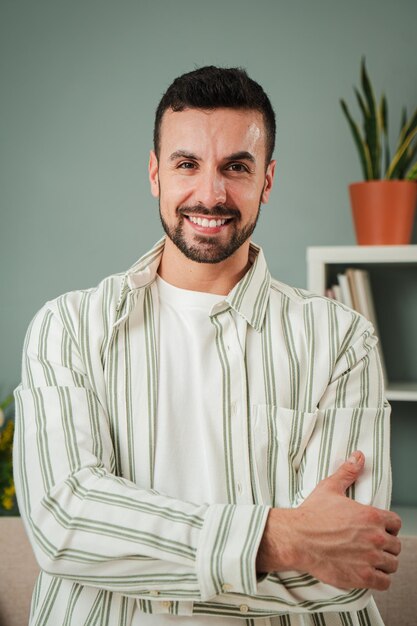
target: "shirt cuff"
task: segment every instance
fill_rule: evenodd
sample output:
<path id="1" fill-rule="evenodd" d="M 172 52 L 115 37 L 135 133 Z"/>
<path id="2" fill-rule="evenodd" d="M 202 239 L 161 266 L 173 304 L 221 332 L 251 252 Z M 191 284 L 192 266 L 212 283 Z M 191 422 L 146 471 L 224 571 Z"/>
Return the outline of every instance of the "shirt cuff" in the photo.
<path id="1" fill-rule="evenodd" d="M 259 545 L 263 535 L 266 522 L 270 507 L 261 505 L 237 505 L 231 504 L 223 505 L 215 504 L 209 506 L 206 514 L 197 549 L 196 565 L 202 601 L 207 601 L 222 593 L 240 593 L 248 595 L 256 594 L 257 585 L 256 566 L 256 559 Z"/>

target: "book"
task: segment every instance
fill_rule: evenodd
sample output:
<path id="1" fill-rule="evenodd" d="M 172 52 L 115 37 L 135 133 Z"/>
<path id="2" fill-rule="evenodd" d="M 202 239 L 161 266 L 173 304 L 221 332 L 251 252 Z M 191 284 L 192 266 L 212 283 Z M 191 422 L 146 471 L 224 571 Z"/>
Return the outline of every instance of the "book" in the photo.
<path id="1" fill-rule="evenodd" d="M 340 287 L 341 293 L 341 300 L 344 304 L 350 308 L 354 308 L 353 305 L 352 294 L 350 285 L 347 274 L 338 273 L 337 276 Z"/>
<path id="2" fill-rule="evenodd" d="M 357 289 L 356 274 L 357 270 L 349 267 L 346 271 L 346 277 L 349 284 L 352 304 L 351 308 L 355 309 L 356 311 L 361 312 L 359 308 L 359 301 Z"/>

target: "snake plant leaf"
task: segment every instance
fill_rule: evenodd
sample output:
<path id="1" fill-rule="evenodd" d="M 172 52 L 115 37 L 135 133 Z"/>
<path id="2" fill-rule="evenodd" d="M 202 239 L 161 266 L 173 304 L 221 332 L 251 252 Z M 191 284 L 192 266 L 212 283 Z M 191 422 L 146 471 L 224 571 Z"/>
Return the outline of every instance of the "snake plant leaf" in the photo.
<path id="1" fill-rule="evenodd" d="M 408 142 L 409 137 L 415 138 L 415 131 L 417 128 L 417 110 L 414 112 L 409 121 L 407 121 L 406 113 L 404 108 L 403 115 L 403 120 L 402 118 L 403 123 L 396 151 L 396 153 L 401 155 L 392 171 L 391 177 L 399 178 L 402 179 L 409 168 L 415 157 L 416 153 L 416 145 L 412 146 L 412 140 Z M 405 150 L 402 149 L 405 143 L 406 147 Z"/>
<path id="2" fill-rule="evenodd" d="M 408 153 L 408 150 L 413 140 L 417 135 L 417 125 L 412 132 L 408 133 L 407 137 L 399 148 L 394 155 L 386 174 L 386 179 L 394 179 L 399 178 L 400 174 L 403 169 L 405 164 L 407 164 L 407 169 L 410 164 L 410 157 Z"/>
<path id="3" fill-rule="evenodd" d="M 361 94 L 357 88 L 354 88 L 355 93 L 358 103 L 359 107 L 361 110 L 364 120 L 368 117 L 369 117 L 369 111 Z"/>
<path id="4" fill-rule="evenodd" d="M 384 136 L 384 171 L 386 172 L 388 169 L 390 161 L 390 152 L 388 132 L 388 107 L 387 100 L 385 94 L 382 94 L 379 110 L 379 125 L 381 129 Z"/>
<path id="5" fill-rule="evenodd" d="M 368 147 L 362 138 L 358 126 L 354 121 L 344 100 L 341 98 L 340 103 L 349 125 L 359 154 L 362 169 L 365 181 L 372 179 L 372 165 Z"/>
<path id="6" fill-rule="evenodd" d="M 404 139 L 406 139 L 409 135 L 411 133 L 417 128 L 417 109 L 416 109 L 408 122 L 403 128 L 404 128 Z"/>
<path id="7" fill-rule="evenodd" d="M 406 180 L 415 181 L 417 181 L 417 161 L 409 171 L 406 176 Z"/>
<path id="8" fill-rule="evenodd" d="M 407 122 L 407 108 L 404 106 L 402 109 L 401 122 L 400 131 L 403 129 Z"/>
<path id="9" fill-rule="evenodd" d="M 379 136 L 377 109 L 376 101 L 371 83 L 366 69 L 365 58 L 362 58 L 361 73 L 361 83 L 368 109 L 369 115 L 365 120 L 365 127 L 366 141 L 369 147 L 373 174 L 373 178 L 380 178 L 380 157 L 381 159 Z"/>
<path id="10" fill-rule="evenodd" d="M 398 178 L 403 180 L 406 176 L 407 172 L 410 168 L 412 163 L 417 159 L 417 137 L 416 137 L 406 152 L 406 155 L 404 159 L 401 159 L 402 167 L 398 169 Z"/>
<path id="11" fill-rule="evenodd" d="M 404 140 L 405 130 L 407 127 L 407 111 L 406 107 L 403 107 L 401 115 L 400 132 L 398 140 L 397 150 L 399 148 L 403 141 Z"/>
<path id="12" fill-rule="evenodd" d="M 383 130 L 384 134 L 388 134 L 388 109 L 387 100 L 385 94 L 382 94 L 380 104 L 379 112 L 381 129 Z"/>
<path id="13" fill-rule="evenodd" d="M 399 176 L 402 178 L 407 178 L 407 176 L 410 171 L 411 165 L 417 158 L 417 137 L 415 137 L 412 145 L 407 151 L 407 159 L 405 163 L 404 168 L 400 171 Z"/>

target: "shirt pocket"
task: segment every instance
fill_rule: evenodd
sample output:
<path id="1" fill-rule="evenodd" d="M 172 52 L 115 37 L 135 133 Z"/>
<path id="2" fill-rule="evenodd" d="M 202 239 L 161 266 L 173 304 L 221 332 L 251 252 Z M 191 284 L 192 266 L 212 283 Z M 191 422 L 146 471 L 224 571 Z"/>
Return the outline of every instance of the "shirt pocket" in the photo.
<path id="1" fill-rule="evenodd" d="M 312 412 L 300 411 L 272 405 L 252 405 L 251 410 L 252 437 L 254 466 L 254 491 L 258 500 L 276 507 L 286 508 L 297 506 L 299 502 L 300 478 L 303 472 L 305 450 L 313 432 L 317 419 L 318 411 Z"/>

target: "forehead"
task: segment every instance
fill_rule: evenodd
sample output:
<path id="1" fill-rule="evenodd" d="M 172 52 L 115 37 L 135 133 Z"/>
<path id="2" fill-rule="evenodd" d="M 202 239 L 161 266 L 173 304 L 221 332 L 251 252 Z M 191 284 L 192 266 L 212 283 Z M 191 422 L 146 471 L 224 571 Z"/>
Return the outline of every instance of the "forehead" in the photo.
<path id="1" fill-rule="evenodd" d="M 214 150 L 219 154 L 229 154 L 243 150 L 249 151 L 255 156 L 263 157 L 265 153 L 265 128 L 262 113 L 254 110 L 222 108 L 208 110 L 191 108 L 176 112 L 171 109 L 166 110 L 162 119 L 160 135 L 160 149 L 161 157 L 179 149 L 194 151 Z"/>

